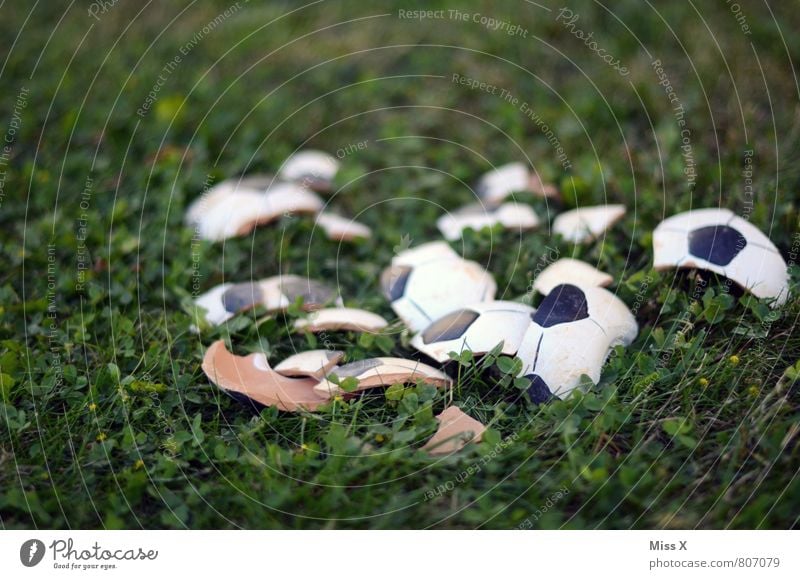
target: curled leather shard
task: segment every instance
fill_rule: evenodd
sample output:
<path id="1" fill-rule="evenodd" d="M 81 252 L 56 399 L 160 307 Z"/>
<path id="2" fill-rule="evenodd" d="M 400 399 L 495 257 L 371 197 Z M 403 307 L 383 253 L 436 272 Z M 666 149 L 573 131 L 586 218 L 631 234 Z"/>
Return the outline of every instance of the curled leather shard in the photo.
<path id="1" fill-rule="evenodd" d="M 226 350 L 224 341 L 220 340 L 208 347 L 201 367 L 211 382 L 236 398 L 246 397 L 265 406 L 276 407 L 281 410 L 294 412 L 303 409 L 312 411 L 330 401 L 314 392 L 313 388 L 319 381 L 312 378 L 289 378 L 276 372 L 269 367 L 264 354 L 254 353 L 244 357 L 235 355 Z"/>
<path id="2" fill-rule="evenodd" d="M 306 318 L 297 320 L 294 325 L 295 330 L 316 333 L 327 331 L 336 331 L 347 330 L 356 332 L 377 333 L 388 326 L 388 322 L 382 317 L 366 310 L 353 308 L 324 308 L 315 311 Z"/>
<path id="3" fill-rule="evenodd" d="M 438 415 L 439 427 L 433 437 L 421 448 L 430 454 L 435 455 L 447 455 L 458 451 L 471 442 L 479 443 L 486 428 L 481 422 L 474 419 L 455 406 L 451 406 Z"/>
<path id="4" fill-rule="evenodd" d="M 361 360 L 338 367 L 332 372 L 339 378 L 356 378 L 358 382 L 355 392 L 378 387 L 389 386 L 396 383 L 409 383 L 419 380 L 438 387 L 443 387 L 451 384 L 452 380 L 447 374 L 433 367 L 414 360 L 386 357 Z M 337 384 L 327 379 L 322 379 L 314 389 L 317 393 L 328 398 L 345 394 L 344 390 Z"/>
<path id="5" fill-rule="evenodd" d="M 298 353 L 285 359 L 275 366 L 275 371 L 287 377 L 307 377 L 321 380 L 334 369 L 337 365 L 344 357 L 345 353 L 341 351 L 331 350 L 312 350 Z"/>

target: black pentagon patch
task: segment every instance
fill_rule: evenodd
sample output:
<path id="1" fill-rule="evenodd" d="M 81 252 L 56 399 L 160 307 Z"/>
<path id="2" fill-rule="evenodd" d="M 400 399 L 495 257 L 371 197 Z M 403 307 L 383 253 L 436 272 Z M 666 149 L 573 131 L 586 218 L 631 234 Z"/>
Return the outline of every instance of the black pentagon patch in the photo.
<path id="1" fill-rule="evenodd" d="M 230 288 L 223 293 L 221 300 L 223 306 L 228 313 L 236 313 L 250 309 L 256 305 L 262 303 L 263 299 L 260 286 L 256 283 L 239 283 Z"/>
<path id="2" fill-rule="evenodd" d="M 250 176 L 243 176 L 238 179 L 237 187 L 239 190 L 246 189 L 253 189 L 266 190 L 271 186 L 276 183 L 276 178 L 271 175 L 254 175 Z"/>
<path id="3" fill-rule="evenodd" d="M 747 246 L 747 240 L 739 231 L 726 225 L 718 225 L 699 228 L 690 232 L 688 238 L 689 251 L 694 256 L 717 265 L 726 266 Z"/>
<path id="4" fill-rule="evenodd" d="M 308 173 L 300 177 L 302 185 L 315 191 L 326 192 L 332 190 L 332 183 L 330 180 L 322 178 L 312 173 Z"/>
<path id="5" fill-rule="evenodd" d="M 561 284 L 552 289 L 532 316 L 532 320 L 542 327 L 547 328 L 555 325 L 577 321 L 589 317 L 587 300 L 583 290 L 571 284 Z"/>
<path id="6" fill-rule="evenodd" d="M 463 336 L 468 329 L 478 318 L 479 314 L 473 310 L 463 309 L 448 314 L 434 322 L 422 333 L 423 344 L 453 340 Z"/>
<path id="7" fill-rule="evenodd" d="M 318 281 L 307 279 L 290 279 L 281 281 L 280 289 L 289 302 L 295 302 L 299 296 L 303 298 L 303 308 L 318 308 L 336 299 L 336 292 L 328 286 Z"/>
<path id="8" fill-rule="evenodd" d="M 390 302 L 394 302 L 403 296 L 412 268 L 408 266 L 392 266 L 384 271 L 381 276 L 381 284 L 384 294 Z"/>
<path id="9" fill-rule="evenodd" d="M 477 195 L 481 198 L 485 198 L 488 193 L 488 188 L 483 182 L 479 182 L 474 186 L 474 190 Z"/>
<path id="10" fill-rule="evenodd" d="M 537 404 L 546 403 L 554 397 L 550 389 L 544 380 L 539 376 L 535 374 L 529 374 L 524 377 L 529 379 L 531 383 L 527 391 L 529 397 L 533 403 Z"/>
<path id="11" fill-rule="evenodd" d="M 352 377 L 356 377 L 373 368 L 383 365 L 382 361 L 378 359 L 364 359 L 347 364 L 333 370 L 331 373 L 340 378 Z"/>

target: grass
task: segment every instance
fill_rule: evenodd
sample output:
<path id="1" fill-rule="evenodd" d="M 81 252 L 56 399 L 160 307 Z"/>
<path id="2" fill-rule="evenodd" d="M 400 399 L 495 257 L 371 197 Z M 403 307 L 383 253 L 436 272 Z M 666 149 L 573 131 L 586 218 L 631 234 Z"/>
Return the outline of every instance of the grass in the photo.
<path id="1" fill-rule="evenodd" d="M 798 249 L 798 163 L 797 12 L 786 3 L 740 2 L 749 34 L 724 2 L 712 5 L 573 2 L 578 21 L 557 20 L 560 4 L 445 3 L 440 6 L 519 25 L 525 34 L 449 18 L 417 21 L 397 16 L 423 3 L 383 5 L 332 1 L 309 6 L 241 1 L 177 5 L 116 3 L 92 17 L 83 5 L 1 7 L 4 39 L 0 128 L 10 140 L 2 151 L 0 314 L 0 521 L 4 528 L 138 528 L 797 528 L 800 505 L 798 270 L 792 267 L 794 298 L 774 312 L 754 298 L 728 295 L 719 279 L 652 271 L 651 231 L 664 216 L 694 207 L 722 205 L 751 218 L 792 261 Z M 346 302 L 394 318 L 375 281 L 398 245 L 439 239 L 434 219 L 471 199 L 468 185 L 493 165 L 525 159 L 564 193 L 562 202 L 530 201 L 547 221 L 564 208 L 608 201 L 626 203 L 629 215 L 602 242 L 577 248 L 550 237 L 548 225 L 524 236 L 502 231 L 469 232 L 459 250 L 492 271 L 505 300 L 524 296 L 540 260 L 551 252 L 587 260 L 614 275 L 616 293 L 635 311 L 642 331 L 633 346 L 613 353 L 596 388 L 538 408 L 523 402 L 488 364 L 465 359 L 455 362 L 454 401 L 492 427 L 484 443 L 452 457 L 435 460 L 416 450 L 432 432 L 448 395 L 423 386 L 399 387 L 306 415 L 251 411 L 211 387 L 198 366 L 205 347 L 222 336 L 238 354 L 265 350 L 273 361 L 314 344 L 287 331 L 293 314 L 269 317 L 256 310 L 200 337 L 190 331 L 193 284 L 203 291 L 220 282 L 290 272 L 331 279 L 340 286 Z M 246 172 L 273 171 L 298 146 L 339 151 L 344 165 L 331 206 L 374 227 L 374 242 L 341 246 L 321 238 L 307 218 L 293 217 L 222 245 L 196 241 L 181 214 L 207 183 Z M 345 333 L 327 337 L 352 360 L 382 354 L 413 356 L 404 334 L 377 341 Z M 576 31 L 588 34 L 629 73 L 610 67 Z M 507 90 L 506 96 L 453 82 L 455 74 Z M 742 174 L 752 167 L 752 196 Z"/>

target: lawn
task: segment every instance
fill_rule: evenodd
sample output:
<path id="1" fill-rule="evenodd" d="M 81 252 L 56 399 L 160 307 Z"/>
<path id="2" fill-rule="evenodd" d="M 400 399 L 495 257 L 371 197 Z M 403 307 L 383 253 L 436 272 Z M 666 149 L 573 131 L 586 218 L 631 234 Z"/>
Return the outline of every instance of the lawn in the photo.
<path id="1" fill-rule="evenodd" d="M 0 449 L 0 522 L 3 528 L 788 528 L 799 526 L 800 470 L 800 269 L 793 264 L 800 250 L 799 11 L 788 2 L 570 2 L 381 2 L 331 0 L 305 5 L 286 2 L 3 3 L 0 125 Z M 333 404 L 313 413 L 254 412 L 217 390 L 199 368 L 205 348 L 222 337 L 238 355 L 264 350 L 272 362 L 316 345 L 312 337 L 290 332 L 296 309 L 273 317 L 257 309 L 215 329 L 193 333 L 192 297 L 218 284 L 291 272 L 327 280 L 339 287 L 346 303 L 398 320 L 378 288 L 378 277 L 398 249 L 438 239 L 437 217 L 474 199 L 470 185 L 492 166 L 523 160 L 562 192 L 559 200 L 520 196 L 546 221 L 536 232 L 470 231 L 453 248 L 492 271 L 500 299 L 522 299 L 547 256 L 582 258 L 614 276 L 613 290 L 635 313 L 641 329 L 632 347 L 615 349 L 598 384 L 564 399 L 535 407 L 502 379 L 494 363 L 462 357 L 447 367 L 457 379 L 452 393 L 414 384 Z M 344 245 L 323 238 L 308 217 L 290 216 L 225 244 L 200 241 L 183 221 L 184 210 L 209 184 L 244 173 L 273 172 L 297 148 L 325 149 L 343 162 L 331 207 L 373 227 L 372 241 Z M 704 206 L 726 206 L 767 233 L 790 265 L 793 297 L 780 309 L 727 288 L 719 277 L 652 270 L 652 230 L 666 215 Z M 450 399 L 491 428 L 482 442 L 448 458 L 433 458 L 418 449 L 436 429 L 435 419 Z M 596 243 L 576 246 L 550 234 L 552 219 L 564 209 L 608 202 L 627 205 L 627 216 Z M 381 355 L 414 357 L 407 333 L 396 331 L 379 338 L 332 332 L 325 341 L 354 360 Z"/>

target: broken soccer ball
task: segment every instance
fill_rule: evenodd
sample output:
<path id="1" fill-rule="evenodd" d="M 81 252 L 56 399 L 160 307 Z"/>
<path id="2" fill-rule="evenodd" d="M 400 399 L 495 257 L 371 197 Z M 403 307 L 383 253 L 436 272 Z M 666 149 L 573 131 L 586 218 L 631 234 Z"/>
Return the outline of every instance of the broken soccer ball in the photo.
<path id="1" fill-rule="evenodd" d="M 320 333 L 326 331 L 338 331 L 347 330 L 356 332 L 377 333 L 386 328 L 388 324 L 385 319 L 378 315 L 362 309 L 350 308 L 327 308 L 313 311 L 307 318 L 297 320 L 294 325 L 295 330 L 302 332 Z"/>
<path id="2" fill-rule="evenodd" d="M 310 377 L 320 380 L 330 373 L 344 357 L 344 352 L 333 350 L 311 350 L 295 354 L 285 359 L 275 366 L 275 371 L 287 377 Z"/>
<path id="3" fill-rule="evenodd" d="M 224 341 L 220 340 L 209 346 L 202 363 L 202 369 L 210 381 L 236 400 L 254 407 L 263 406 L 276 407 L 281 410 L 294 412 L 302 409 L 313 410 L 330 401 L 325 397 L 321 396 L 314 391 L 314 387 L 319 381 L 314 378 L 289 378 L 272 369 L 264 353 L 255 353 L 244 357 L 234 355 L 226 349 Z"/>
<path id="4" fill-rule="evenodd" d="M 328 238 L 335 241 L 352 241 L 358 239 L 367 239 L 372 236 L 372 232 L 369 227 L 352 219 L 348 219 L 332 213 L 321 213 L 317 216 L 316 223 L 325 233 Z"/>
<path id="5" fill-rule="evenodd" d="M 323 380 L 314 387 L 314 391 L 321 396 L 330 398 L 346 393 L 341 384 L 342 379 L 355 378 L 357 385 L 354 391 L 361 391 L 366 389 L 420 381 L 440 387 L 449 385 L 453 382 L 447 374 L 429 365 L 414 360 L 386 357 L 361 360 L 337 367 L 332 373 L 337 378 L 336 383 L 329 378 Z"/>
<path id="6" fill-rule="evenodd" d="M 532 207 L 520 203 L 510 202 L 494 208 L 485 206 L 479 203 L 471 204 L 444 215 L 437 220 L 437 226 L 446 240 L 453 241 L 460 239 L 464 230 L 470 228 L 478 231 L 485 227 L 492 227 L 499 224 L 506 229 L 519 231 L 533 229 L 539 225 L 539 220 Z"/>
<path id="7" fill-rule="evenodd" d="M 315 191 L 328 192 L 333 189 L 333 180 L 339 169 L 339 163 L 334 157 L 322 151 L 308 149 L 296 152 L 286 159 L 279 171 L 278 177 L 284 180 L 297 182 Z"/>
<path id="8" fill-rule="evenodd" d="M 591 241 L 599 237 L 608 229 L 625 215 L 626 210 L 624 205 L 609 205 L 580 207 L 563 213 L 557 216 L 553 222 L 553 233 L 560 235 L 566 241 L 574 243 L 583 243 Z"/>
<path id="9" fill-rule="evenodd" d="M 436 432 L 421 449 L 432 455 L 447 455 L 457 452 L 469 443 L 479 443 L 487 428 L 482 423 L 474 419 L 455 406 L 450 406 L 440 414 L 436 416 L 439 426 Z"/>
<path id="10" fill-rule="evenodd" d="M 562 258 L 547 266 L 534 280 L 533 287 L 539 294 L 546 295 L 556 286 L 567 283 L 579 286 L 591 286 L 606 287 L 612 283 L 613 279 L 610 275 L 597 269 L 585 262 L 571 258 Z"/>
<path id="11" fill-rule="evenodd" d="M 564 398 L 579 385 L 581 376 L 586 375 L 596 384 L 600 378 L 602 367 L 614 346 L 629 345 L 638 333 L 638 325 L 633 315 L 625 304 L 613 294 L 604 288 L 562 284 L 552 289 L 532 317 L 532 321 L 525 334 L 517 356 L 524 362 L 520 375 L 531 381 L 528 390 L 529 398 L 535 403 L 545 402 L 554 396 Z"/>
<path id="12" fill-rule="evenodd" d="M 207 349 L 201 366 L 208 379 L 238 401 L 276 407 L 281 410 L 294 412 L 301 409 L 314 410 L 338 395 L 346 395 L 367 389 L 395 384 L 421 381 L 438 387 L 451 385 L 452 381 L 447 374 L 431 366 L 412 360 L 397 358 L 371 358 L 336 367 L 335 362 L 341 359 L 340 353 L 309 352 L 290 357 L 277 366 L 281 371 L 271 367 L 264 353 L 254 353 L 247 356 L 237 356 L 228 351 L 223 340 L 218 340 Z M 341 385 L 331 380 L 333 374 L 340 379 L 352 378 L 356 380 L 356 386 L 353 392 L 345 392 Z M 323 371 L 328 373 L 328 377 L 321 375 Z M 288 377 L 287 373 L 301 378 Z"/>
<path id="13" fill-rule="evenodd" d="M 544 183 L 536 172 L 531 172 L 525 164 L 518 162 L 513 162 L 498 167 L 486 173 L 480 178 L 475 187 L 476 192 L 483 202 L 489 205 L 498 205 L 513 193 L 527 191 L 531 192 L 541 197 L 553 197 L 558 195 L 558 191 L 553 185 Z"/>
<path id="14" fill-rule="evenodd" d="M 491 275 L 476 262 L 464 260 L 444 242 L 432 242 L 402 252 L 393 258 L 391 266 L 384 271 L 381 277 L 382 288 L 394 311 L 413 332 L 422 331 L 433 321 L 461 307 L 493 299 L 496 291 L 496 285 Z"/>
<path id="15" fill-rule="evenodd" d="M 185 222 L 195 228 L 199 237 L 206 240 L 219 241 L 248 234 L 257 226 L 265 224 L 291 213 L 317 213 L 323 208 L 323 202 L 315 193 L 295 183 L 287 183 L 275 181 L 269 176 L 254 176 L 227 180 L 213 187 L 191 204 L 186 213 Z"/>
<path id="16" fill-rule="evenodd" d="M 507 355 L 515 355 L 531 322 L 531 317 L 535 312 L 534 308 L 520 303 L 504 301 L 491 301 L 472 305 L 466 308 L 459 309 L 438 319 L 413 338 L 410 345 L 440 363 L 448 362 L 450 352 L 460 353 L 466 349 L 477 355 L 482 355 L 492 351 L 497 345 L 502 345 L 499 353 Z"/>
<path id="17" fill-rule="evenodd" d="M 206 311 L 205 320 L 212 325 L 219 325 L 240 313 L 262 305 L 267 311 L 278 311 L 286 309 L 300 297 L 303 301 L 303 308 L 307 311 L 315 310 L 332 303 L 341 304 L 341 300 L 334 289 L 318 281 L 294 275 L 284 275 L 267 278 L 256 282 L 232 283 L 222 284 L 204 293 L 195 300 L 195 304 Z"/>
<path id="18" fill-rule="evenodd" d="M 786 262 L 770 239 L 755 226 L 726 209 L 709 208 L 690 211 L 673 216 L 665 220 L 653 232 L 654 258 L 654 267 L 659 270 L 674 268 L 686 268 L 706 270 L 724 276 L 759 298 L 771 299 L 773 307 L 781 305 L 787 301 L 789 278 Z"/>
<path id="19" fill-rule="evenodd" d="M 484 202 L 492 205 L 500 203 L 507 197 L 513 193 L 527 190 L 529 182 L 529 173 L 527 167 L 522 163 L 515 162 L 500 166 L 484 174 L 476 185 L 475 190 Z"/>

